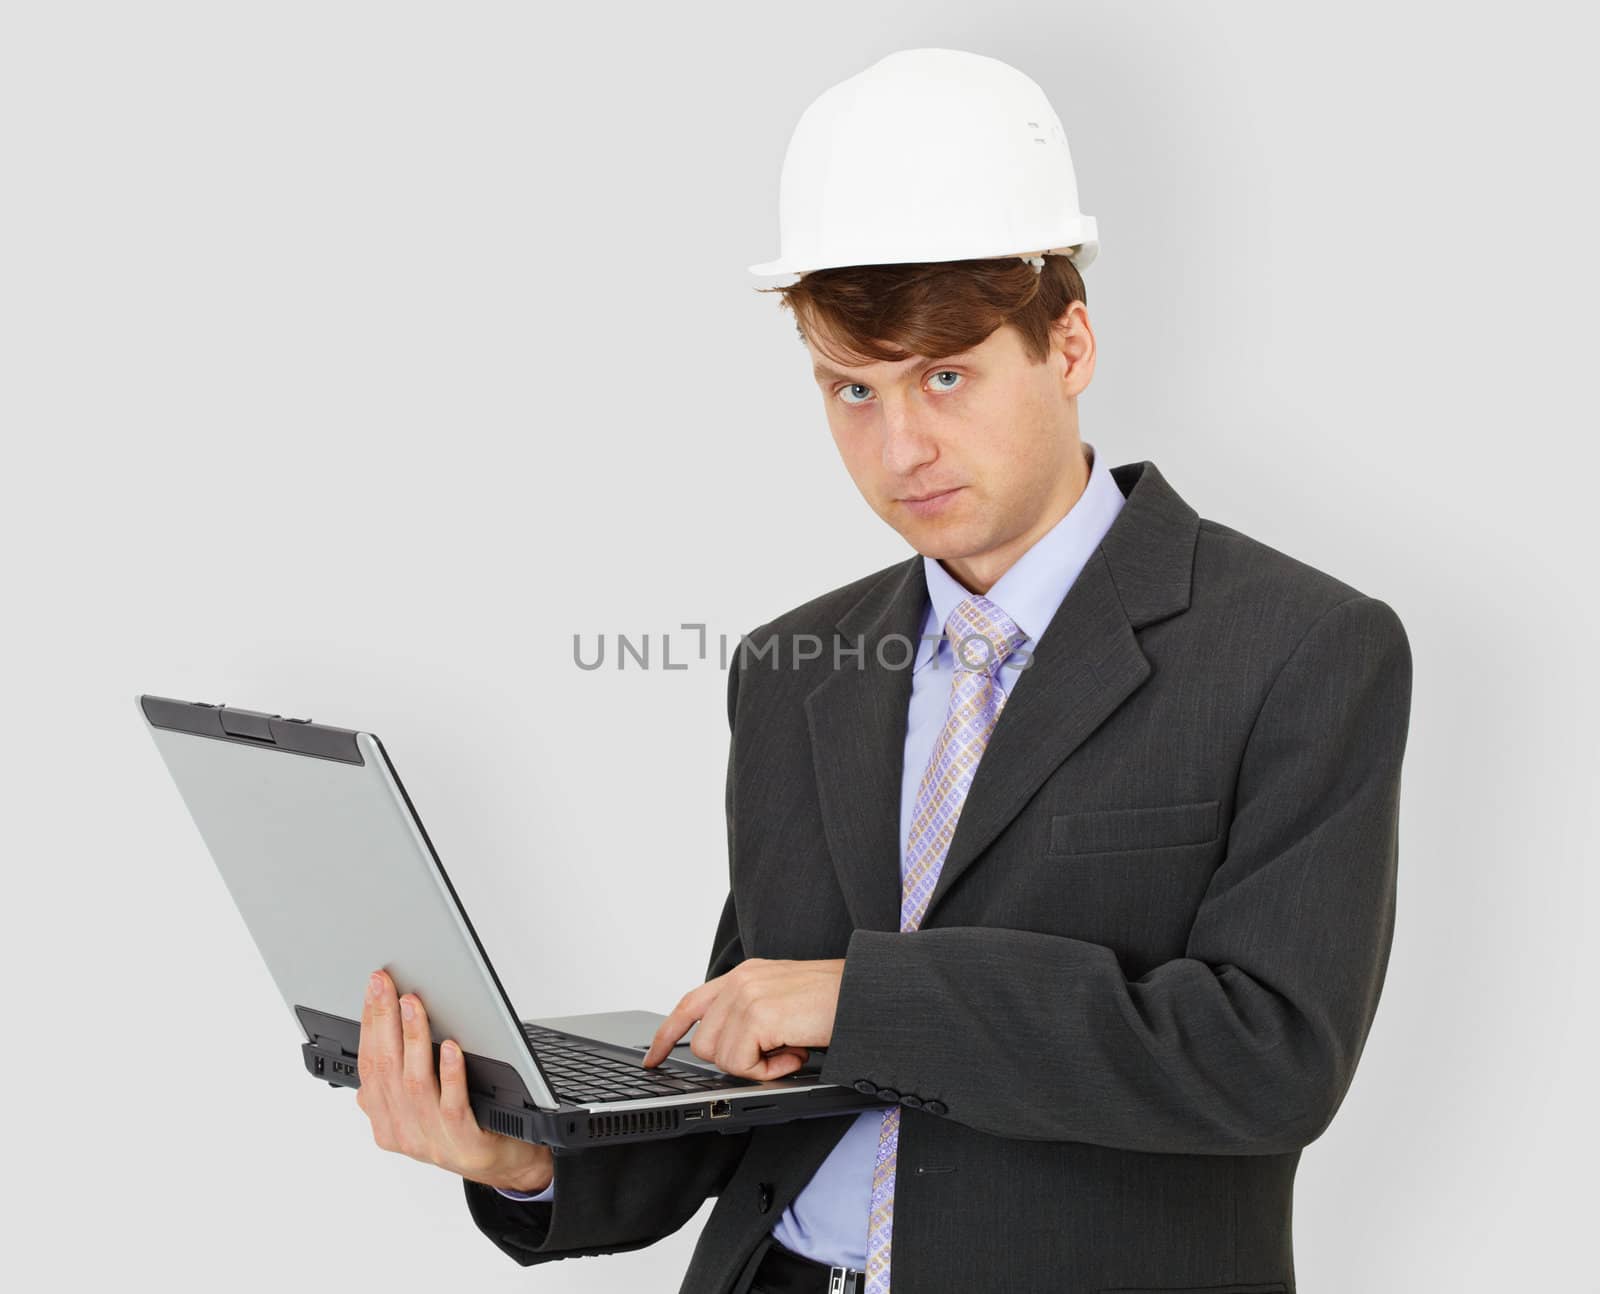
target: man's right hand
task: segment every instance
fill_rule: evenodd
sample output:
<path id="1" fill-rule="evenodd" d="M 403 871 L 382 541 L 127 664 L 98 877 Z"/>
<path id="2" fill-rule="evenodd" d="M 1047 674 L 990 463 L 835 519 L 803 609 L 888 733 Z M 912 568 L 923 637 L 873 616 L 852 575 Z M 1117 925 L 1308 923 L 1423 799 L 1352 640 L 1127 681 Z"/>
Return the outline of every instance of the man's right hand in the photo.
<path id="1" fill-rule="evenodd" d="M 374 1140 L 380 1148 L 431 1164 L 492 1187 L 532 1192 L 542 1191 L 554 1177 L 551 1147 L 481 1130 L 469 1105 L 464 1061 L 459 1047 L 451 1040 L 441 1040 L 439 1078 L 435 1079 L 430 1027 L 420 998 L 413 993 L 397 999 L 394 984 L 380 969 L 370 977 L 362 1012 L 357 1068 L 360 1081 L 356 1102 L 370 1120 Z M 409 1006 L 411 1019 L 404 1018 L 403 1007 Z"/>

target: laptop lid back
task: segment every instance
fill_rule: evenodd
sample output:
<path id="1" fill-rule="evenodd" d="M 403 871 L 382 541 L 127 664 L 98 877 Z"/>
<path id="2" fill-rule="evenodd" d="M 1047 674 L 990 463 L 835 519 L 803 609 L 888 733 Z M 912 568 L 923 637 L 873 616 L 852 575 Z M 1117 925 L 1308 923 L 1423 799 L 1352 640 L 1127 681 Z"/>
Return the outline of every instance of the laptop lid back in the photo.
<path id="1" fill-rule="evenodd" d="M 557 1106 L 522 1029 L 378 738 L 369 732 L 335 728 L 258 712 L 141 694 L 139 710 L 221 875 L 302 1034 L 311 1041 L 296 1005 L 359 1022 L 368 975 L 385 968 L 401 993 L 416 992 L 426 1005 L 435 1043 L 451 1037 L 468 1053 L 511 1065 L 534 1104 L 550 1110 Z"/>

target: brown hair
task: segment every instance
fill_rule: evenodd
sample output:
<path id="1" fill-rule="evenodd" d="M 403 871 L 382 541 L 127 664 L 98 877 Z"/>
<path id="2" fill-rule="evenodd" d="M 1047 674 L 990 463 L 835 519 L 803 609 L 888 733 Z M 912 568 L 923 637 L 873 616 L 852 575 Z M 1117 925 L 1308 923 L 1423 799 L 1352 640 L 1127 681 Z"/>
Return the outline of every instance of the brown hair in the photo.
<path id="1" fill-rule="evenodd" d="M 1087 301 L 1082 276 L 1067 255 L 1047 255 L 1041 270 L 1017 256 L 952 261 L 840 267 L 807 272 L 796 283 L 755 290 L 781 293 L 781 306 L 792 311 L 802 341 L 809 339 L 818 351 L 837 363 L 897 362 L 916 355 L 935 360 L 979 345 L 999 327 L 1008 323 L 1021 334 L 1027 354 L 1038 364 L 1050 353 L 1050 327 L 1074 301 Z M 824 352 L 819 334 L 844 351 Z"/>

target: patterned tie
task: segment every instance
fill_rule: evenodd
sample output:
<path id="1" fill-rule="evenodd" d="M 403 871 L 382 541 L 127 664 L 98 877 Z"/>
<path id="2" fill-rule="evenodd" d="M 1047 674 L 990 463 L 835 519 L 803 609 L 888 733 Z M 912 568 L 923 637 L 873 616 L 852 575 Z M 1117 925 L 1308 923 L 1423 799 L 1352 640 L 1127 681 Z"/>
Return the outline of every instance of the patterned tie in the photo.
<path id="1" fill-rule="evenodd" d="M 1003 662 L 1028 637 L 998 606 L 979 594 L 957 604 L 944 627 L 955 661 L 948 712 L 921 780 L 910 828 L 903 885 L 900 932 L 917 931 L 936 883 L 976 768 L 1007 698 L 996 675 Z M 894 1105 L 883 1113 L 871 1192 L 866 1294 L 889 1294 L 893 1202 L 900 1108 Z"/>

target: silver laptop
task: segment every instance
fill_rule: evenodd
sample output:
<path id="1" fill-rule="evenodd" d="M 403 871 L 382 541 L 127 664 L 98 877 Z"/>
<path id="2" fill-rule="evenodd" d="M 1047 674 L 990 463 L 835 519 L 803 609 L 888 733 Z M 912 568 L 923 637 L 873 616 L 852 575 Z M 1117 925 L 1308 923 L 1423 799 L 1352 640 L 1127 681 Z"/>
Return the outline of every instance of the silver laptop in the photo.
<path id="1" fill-rule="evenodd" d="M 304 1070 L 336 1087 L 358 1088 L 357 1058 L 364 987 L 372 969 L 385 968 L 401 993 L 414 992 L 426 1003 L 437 1066 L 439 1040 L 453 1038 L 464 1052 L 471 1104 L 482 1128 L 524 1140 L 568 1147 L 720 1131 L 883 1106 L 877 1097 L 818 1080 L 822 1051 L 814 1048 L 804 1069 L 779 1080 L 760 1081 L 732 1076 L 695 1057 L 685 1039 L 661 1065 L 645 1070 L 639 1062 L 664 1016 L 644 1009 L 526 1019 L 518 1015 L 489 960 L 386 751 L 375 734 L 221 705 L 140 694 L 138 708 L 220 873 L 300 1030 Z"/>

